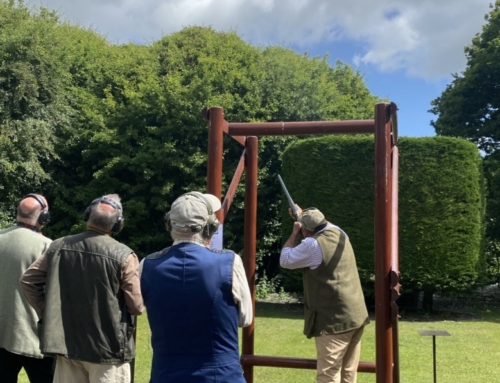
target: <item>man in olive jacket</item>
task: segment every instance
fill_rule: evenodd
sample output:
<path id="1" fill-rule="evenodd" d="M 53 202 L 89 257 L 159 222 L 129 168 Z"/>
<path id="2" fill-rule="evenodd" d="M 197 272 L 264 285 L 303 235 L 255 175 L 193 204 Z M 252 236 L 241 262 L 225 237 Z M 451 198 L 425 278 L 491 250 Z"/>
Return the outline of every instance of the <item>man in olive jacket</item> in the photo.
<path id="1" fill-rule="evenodd" d="M 112 232 L 118 233 L 123 225 L 122 207 L 118 195 L 112 194 L 95 199 L 84 212 L 84 219 L 87 223 L 87 230 L 79 234 L 67 236 L 54 241 L 44 255 L 31 265 L 21 279 L 22 288 L 28 300 L 41 318 L 40 337 L 42 354 L 56 356 L 57 360 L 54 383 L 131 382 L 130 361 L 135 357 L 135 346 L 133 338 L 135 315 L 142 314 L 143 308 L 138 271 L 139 262 L 133 251 L 110 236 Z"/>
<path id="2" fill-rule="evenodd" d="M 305 318 L 304 333 L 308 338 L 314 337 L 317 351 L 317 383 L 355 383 L 357 379 L 357 370 L 361 347 L 361 338 L 364 327 L 369 321 L 353 250 L 348 237 L 342 229 L 326 221 L 324 215 L 317 208 L 299 209 L 299 217 L 294 224 L 292 233 L 281 251 L 280 266 L 291 269 L 303 268 Z M 305 239 L 296 245 L 300 232 Z"/>

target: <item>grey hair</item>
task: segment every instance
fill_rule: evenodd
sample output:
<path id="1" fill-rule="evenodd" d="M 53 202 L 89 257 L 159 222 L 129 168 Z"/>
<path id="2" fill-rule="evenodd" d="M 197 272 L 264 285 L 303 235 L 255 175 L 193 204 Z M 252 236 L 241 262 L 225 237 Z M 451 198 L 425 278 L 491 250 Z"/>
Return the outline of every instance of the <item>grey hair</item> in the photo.
<path id="1" fill-rule="evenodd" d="M 121 207 L 117 210 L 109 211 L 101 209 L 100 205 L 102 202 L 94 205 L 90 207 L 90 212 L 89 216 L 88 223 L 103 229 L 103 230 L 110 231 L 116 223 L 119 216 L 122 215 L 122 209 L 121 200 L 118 194 L 110 194 L 103 196 L 114 201 Z"/>
<path id="2" fill-rule="evenodd" d="M 171 236 L 174 241 L 187 241 L 202 244 L 204 245 L 207 240 L 207 239 L 203 237 L 202 232 L 181 231 L 181 230 L 171 229 L 170 233 Z"/>

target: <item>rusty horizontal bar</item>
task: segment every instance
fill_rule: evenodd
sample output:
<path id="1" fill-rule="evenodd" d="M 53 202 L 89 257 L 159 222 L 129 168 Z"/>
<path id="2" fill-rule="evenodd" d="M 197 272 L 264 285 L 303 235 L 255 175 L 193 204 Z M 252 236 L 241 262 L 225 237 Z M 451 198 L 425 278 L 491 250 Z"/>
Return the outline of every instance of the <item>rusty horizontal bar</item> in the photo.
<path id="1" fill-rule="evenodd" d="M 297 358 L 272 356 L 250 355 L 241 355 L 241 364 L 244 365 L 271 367 L 291 368 L 306 369 L 316 369 L 316 359 Z M 374 362 L 359 362 L 358 367 L 358 372 L 375 373 L 376 370 Z"/>
<path id="2" fill-rule="evenodd" d="M 375 123 L 373 119 L 368 120 L 327 121 L 280 122 L 250 123 L 229 123 L 227 133 L 231 136 L 242 136 L 289 135 L 320 134 L 351 134 L 374 133 L 375 129 Z"/>
<path id="3" fill-rule="evenodd" d="M 238 136 L 232 136 L 228 134 L 229 123 L 225 120 L 223 120 L 222 125 L 223 132 L 229 135 L 230 137 L 241 145 L 244 146 L 246 145 L 246 137 Z"/>

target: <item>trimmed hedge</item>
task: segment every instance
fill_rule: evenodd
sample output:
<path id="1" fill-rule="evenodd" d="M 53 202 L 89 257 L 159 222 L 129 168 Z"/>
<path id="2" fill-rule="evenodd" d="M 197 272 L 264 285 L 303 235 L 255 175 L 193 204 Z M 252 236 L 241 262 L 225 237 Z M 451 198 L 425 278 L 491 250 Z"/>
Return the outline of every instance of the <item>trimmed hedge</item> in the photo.
<path id="1" fill-rule="evenodd" d="M 476 146 L 466 140 L 447 137 L 406 138 L 400 142 L 399 222 L 400 228 L 400 268 L 403 272 L 403 284 L 407 287 L 429 292 L 440 290 L 460 291 L 468 288 L 485 272 L 486 266 L 483 252 L 485 193 L 482 169 L 482 160 Z"/>
<path id="2" fill-rule="evenodd" d="M 398 145 L 400 151 L 399 182 L 399 250 L 401 278 L 405 293 L 414 290 L 430 291 L 443 290 L 463 290 L 475 283 L 478 277 L 486 268 L 482 252 L 484 205 L 484 186 L 481 167 L 481 158 L 476 147 L 466 140 L 446 137 L 429 137 L 425 138 L 401 138 Z M 374 277 L 374 136 L 325 136 L 293 142 L 283 153 L 282 176 L 295 202 L 303 208 L 314 206 L 322 210 L 328 220 L 344 229 L 351 239 L 356 255 L 359 272 L 367 295 L 371 295 Z M 285 289 L 291 291 L 301 291 L 301 273 L 283 270 L 283 284 Z M 288 215 L 286 199 L 282 199 L 282 237 L 284 242 L 291 232 L 292 222 Z"/>

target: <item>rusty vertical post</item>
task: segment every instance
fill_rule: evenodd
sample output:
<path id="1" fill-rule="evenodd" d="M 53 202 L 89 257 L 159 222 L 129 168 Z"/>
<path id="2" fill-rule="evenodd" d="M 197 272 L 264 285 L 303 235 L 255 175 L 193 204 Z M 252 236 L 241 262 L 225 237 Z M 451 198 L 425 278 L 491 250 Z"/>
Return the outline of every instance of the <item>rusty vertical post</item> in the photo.
<path id="1" fill-rule="evenodd" d="M 224 112 L 223 108 L 219 107 L 211 107 L 209 110 L 209 126 L 208 139 L 207 162 L 207 192 L 212 194 L 221 199 L 222 187 L 223 150 L 223 134 Z M 216 213 L 219 220 L 223 219 L 220 211 Z"/>
<path id="2" fill-rule="evenodd" d="M 390 277 L 391 265 L 391 217 L 392 193 L 390 188 L 392 179 L 391 174 L 391 156 L 390 115 L 389 104 L 380 103 L 375 106 L 375 237 L 375 301 L 376 333 L 376 383 L 393 383 L 393 347 L 391 321 L 391 281 Z"/>
<path id="3" fill-rule="evenodd" d="M 245 172 L 245 205 L 244 228 L 244 247 L 243 262 L 250 289 L 254 316 L 252 323 L 249 327 L 243 328 L 242 335 L 242 355 L 254 355 L 254 331 L 255 309 L 255 277 L 256 259 L 257 213 L 257 195 L 258 173 L 258 137 L 247 137 L 246 143 Z M 243 367 L 244 375 L 247 383 L 253 383 L 253 366 L 245 365 Z"/>
<path id="4" fill-rule="evenodd" d="M 398 190 L 399 156 L 398 148 L 395 144 L 392 148 L 392 184 L 391 191 L 392 195 L 391 218 L 391 265 L 391 318 L 393 337 L 393 360 L 394 364 L 393 371 L 393 383 L 400 383 L 399 343 L 399 333 L 398 329 L 399 323 L 399 310 L 396 302 L 400 295 L 399 272 L 399 263 L 398 210 Z"/>

